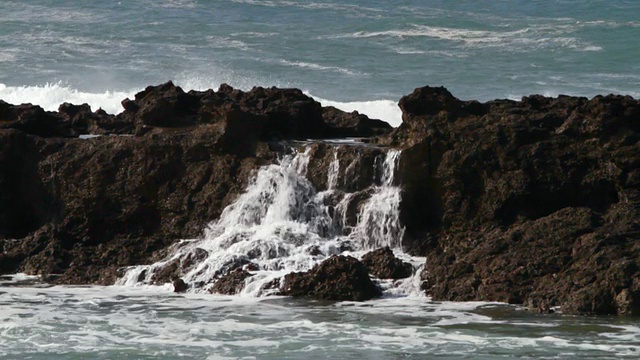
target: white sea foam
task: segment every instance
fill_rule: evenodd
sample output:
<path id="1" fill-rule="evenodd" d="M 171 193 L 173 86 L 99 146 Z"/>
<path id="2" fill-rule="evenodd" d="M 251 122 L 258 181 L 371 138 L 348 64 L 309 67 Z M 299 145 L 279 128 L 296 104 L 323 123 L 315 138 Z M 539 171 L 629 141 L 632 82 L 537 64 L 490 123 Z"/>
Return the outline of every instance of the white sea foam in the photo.
<path id="1" fill-rule="evenodd" d="M 328 100 L 316 97 L 313 97 L 318 101 L 324 106 L 332 106 L 347 112 L 357 111 L 374 119 L 379 119 L 388 122 L 391 126 L 396 127 L 402 123 L 402 111 L 398 106 L 397 101 L 387 100 L 358 101 L 350 102 L 343 102 Z"/>
<path id="2" fill-rule="evenodd" d="M 359 72 L 344 68 L 333 66 L 326 66 L 314 63 L 295 61 L 280 60 L 280 63 L 284 65 L 314 70 L 325 71 L 330 71 L 339 73 L 347 75 L 366 75 Z"/>
<path id="3" fill-rule="evenodd" d="M 110 113 L 118 113 L 123 110 L 120 102 L 127 97 L 132 97 L 135 91 L 106 91 L 102 93 L 97 93 L 83 92 L 61 83 L 46 84 L 41 86 L 9 86 L 0 83 L 0 99 L 13 104 L 30 103 L 41 106 L 48 111 L 54 111 L 58 109 L 59 105 L 65 102 L 69 102 L 75 104 L 80 104 L 87 103 L 92 106 L 93 110 L 100 108 Z"/>
<path id="4" fill-rule="evenodd" d="M 413 24 L 412 26 L 402 29 L 394 29 L 379 31 L 361 31 L 353 33 L 325 36 L 329 38 L 351 38 L 355 39 L 362 38 L 397 38 L 401 40 L 406 38 L 425 37 L 454 42 L 470 47 L 507 47 L 513 51 L 529 51 L 533 48 L 557 47 L 591 51 L 602 51 L 600 47 L 591 44 L 576 37 L 566 36 L 578 30 L 574 24 L 558 25 L 544 25 L 508 31 L 467 29 L 463 28 L 454 28 Z"/>
<path id="5" fill-rule="evenodd" d="M 356 17 L 375 18 L 380 18 L 384 17 L 384 10 L 372 7 L 368 7 L 352 4 L 345 4 L 334 2 L 308 2 L 284 0 L 231 0 L 236 3 L 237 3 L 269 7 L 296 7 L 311 10 L 332 10 L 337 12 L 346 13 Z"/>
<path id="6" fill-rule="evenodd" d="M 498 354 L 515 357 L 556 358 L 560 357 L 635 358 L 639 354 L 638 338 L 628 336 L 638 333 L 638 327 L 631 322 L 627 325 L 615 325 L 605 318 L 585 319 L 513 313 L 510 306 L 487 303 L 434 302 L 418 297 L 388 298 L 367 302 L 344 302 L 322 306 L 276 298 L 225 297 L 208 294 L 191 294 L 173 295 L 169 287 L 55 287 L 46 289 L 18 287 L 0 287 L 0 358 L 20 358 L 27 354 L 54 359 L 67 358 L 71 352 L 89 358 L 233 358 L 254 357 L 276 359 L 284 357 L 335 358 L 345 354 L 357 354 L 358 358 L 397 355 L 403 357 L 494 357 Z M 500 306 L 503 316 L 487 315 L 485 310 Z M 606 332 L 593 332 L 594 326 Z"/>
<path id="7" fill-rule="evenodd" d="M 127 98 L 132 98 L 140 89 L 106 91 L 102 92 L 91 92 L 81 91 L 60 82 L 34 86 L 10 86 L 0 83 L 0 99 L 13 104 L 31 103 L 42 107 L 48 111 L 54 111 L 58 109 L 59 105 L 65 102 L 76 104 L 88 103 L 95 110 L 101 108 L 109 113 L 116 114 L 122 111 L 121 101 Z M 394 126 L 398 126 L 401 122 L 401 112 L 395 101 L 387 100 L 349 102 L 341 102 L 315 98 L 325 106 L 333 106 L 347 112 L 358 111 L 372 118 L 384 120 Z M 183 80 L 179 80 L 175 82 L 186 90 L 192 89 L 203 90 L 218 86 L 213 84 L 220 84 L 220 80 L 203 78 L 188 78 Z M 234 81 L 234 77 L 222 80 L 246 90 L 257 84 L 244 81 Z"/>
<path id="8" fill-rule="evenodd" d="M 213 35 L 205 37 L 207 44 L 213 48 L 220 49 L 225 49 L 230 48 L 247 51 L 251 49 L 250 45 L 240 40 L 225 36 L 220 36 Z"/>

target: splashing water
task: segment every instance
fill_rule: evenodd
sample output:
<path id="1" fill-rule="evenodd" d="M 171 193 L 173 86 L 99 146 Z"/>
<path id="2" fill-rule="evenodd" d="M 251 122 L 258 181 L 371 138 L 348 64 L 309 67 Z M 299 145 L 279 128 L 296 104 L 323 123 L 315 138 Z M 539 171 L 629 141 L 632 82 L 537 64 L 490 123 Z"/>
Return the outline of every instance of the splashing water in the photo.
<path id="1" fill-rule="evenodd" d="M 356 223 L 349 226 L 347 218 L 351 203 L 355 198 L 353 193 L 344 193 L 336 188 L 340 167 L 336 148 L 327 173 L 327 190 L 318 193 L 306 176 L 310 155 L 310 146 L 303 152 L 283 156 L 279 163 L 262 167 L 243 194 L 231 205 L 224 209 L 219 219 L 208 226 L 202 239 L 184 240 L 177 244 L 172 254 L 162 261 L 151 265 L 133 267 L 119 280 L 118 285 L 152 284 L 156 282 L 157 273 L 170 266 L 176 266 L 181 270 L 182 278 L 195 291 L 206 291 L 211 289 L 216 279 L 237 268 L 243 267 L 253 272 L 241 294 L 247 296 L 263 296 L 277 291 L 274 287 L 283 276 L 293 271 L 305 271 L 332 255 L 344 253 L 359 256 L 370 250 L 389 245 L 399 253 L 404 230 L 399 220 L 400 188 L 393 186 L 394 174 L 401 151 L 389 150 L 383 160 L 379 159 L 382 166 L 379 186 L 373 185 L 369 190 L 370 196 L 359 206 Z"/>

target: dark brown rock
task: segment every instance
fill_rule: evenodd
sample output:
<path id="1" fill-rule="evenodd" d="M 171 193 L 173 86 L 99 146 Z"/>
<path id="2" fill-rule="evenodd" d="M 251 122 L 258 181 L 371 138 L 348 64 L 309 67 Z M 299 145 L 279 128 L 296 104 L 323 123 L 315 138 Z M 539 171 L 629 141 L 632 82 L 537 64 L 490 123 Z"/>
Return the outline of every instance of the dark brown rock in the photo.
<path id="1" fill-rule="evenodd" d="M 217 293 L 227 295 L 234 295 L 242 291 L 245 285 L 245 280 L 253 275 L 243 269 L 237 268 L 239 269 L 234 270 L 218 279 L 211 290 L 212 293 Z"/>
<path id="2" fill-rule="evenodd" d="M 292 273 L 285 276 L 282 288 L 283 295 L 308 297 L 316 299 L 346 301 L 365 301 L 382 295 L 380 289 L 372 282 L 364 265 L 355 258 L 347 256 L 332 256 L 307 272 L 301 273 Z"/>
<path id="3" fill-rule="evenodd" d="M 410 277 L 413 273 L 413 269 L 412 265 L 396 258 L 392 250 L 388 247 L 384 247 L 365 254 L 362 259 L 362 262 L 370 274 L 382 279 L 398 279 Z"/>
<path id="4" fill-rule="evenodd" d="M 177 293 L 182 293 L 186 292 L 189 288 L 188 283 L 187 285 L 183 279 L 175 279 L 173 282 L 174 292 Z"/>
<path id="5" fill-rule="evenodd" d="M 3 250 L 1 272 L 57 273 L 56 283 L 90 283 L 111 284 L 120 276 L 123 267 L 156 261 L 167 247 L 178 239 L 198 237 L 204 226 L 213 219 L 245 188 L 251 174 L 261 165 L 275 161 L 278 157 L 264 140 L 326 137 L 328 125 L 324 123 L 320 105 L 297 89 L 256 88 L 246 93 L 223 85 L 219 91 L 185 92 L 170 82 L 145 89 L 132 100 L 124 101 L 125 111 L 115 117 L 100 110 L 93 112 L 88 105 L 61 104 L 58 112 L 47 112 L 36 106 L 0 103 L 0 239 Z M 193 253 L 193 258 L 154 277 L 154 282 L 170 282 L 190 268 L 191 263 L 206 255 Z M 74 137 L 87 133 L 124 136 L 104 136 L 83 140 Z M 285 145 L 278 151 L 286 151 L 290 145 Z M 231 265 L 224 273 L 236 267 Z"/>
<path id="6" fill-rule="evenodd" d="M 456 99 L 445 88 L 419 88 L 399 102 L 403 112 L 403 124 L 381 143 L 403 147 L 399 177 L 403 188 L 401 218 L 406 227 L 403 249 L 429 258 L 425 279 L 428 293 L 435 299 L 460 300 L 488 300 L 527 304 L 530 308 L 544 310 L 558 306 L 568 313 L 601 314 L 624 313 L 633 306 L 640 270 L 632 264 L 640 264 L 640 190 L 636 169 L 640 164 L 640 103 L 631 97 L 608 95 L 591 99 L 565 96 L 550 98 L 536 95 L 524 98 L 520 101 L 496 100 L 483 104 Z"/>
<path id="7" fill-rule="evenodd" d="M 365 115 L 357 112 L 347 113 L 330 106 L 322 108 L 323 117 L 324 121 L 330 126 L 327 133 L 328 137 L 364 137 L 377 136 L 389 133 L 393 128 L 387 123 L 383 121 L 375 119 L 370 119 Z"/>

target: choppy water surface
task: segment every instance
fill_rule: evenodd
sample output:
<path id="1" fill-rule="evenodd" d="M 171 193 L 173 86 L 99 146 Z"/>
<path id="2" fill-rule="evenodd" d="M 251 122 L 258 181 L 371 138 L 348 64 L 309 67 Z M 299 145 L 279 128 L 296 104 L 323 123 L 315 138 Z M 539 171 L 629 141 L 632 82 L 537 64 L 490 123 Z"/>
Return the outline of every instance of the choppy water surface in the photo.
<path id="1" fill-rule="evenodd" d="M 508 357 L 561 359 L 572 358 L 613 359 L 624 357 L 637 358 L 640 354 L 640 327 L 632 320 L 531 314 L 512 306 L 483 303 L 439 303 L 416 297 L 383 299 L 361 303 L 324 303 L 278 298 L 253 298 L 190 294 L 174 295 L 166 288 L 88 287 L 2 287 L 0 291 L 0 359 L 176 359 L 216 359 L 235 358 L 282 359 L 286 358 L 387 359 L 461 358 L 488 359 Z"/>
<path id="2" fill-rule="evenodd" d="M 593 96 L 600 93 L 621 93 L 640 96 L 640 45 L 640 2 L 633 0 L 606 1 L 602 0 L 579 1 L 567 0 L 459 1 L 429 0 L 425 1 L 239 0 L 228 1 L 160 0 L 92 2 L 77 0 L 0 1 L 0 97 L 11 102 L 31 101 L 55 110 L 61 101 L 88 102 L 112 112 L 119 112 L 121 99 L 147 86 L 171 79 L 188 89 L 217 88 L 222 81 L 246 89 L 255 85 L 299 87 L 320 98 L 349 110 L 356 109 L 397 124 L 401 116 L 395 105 L 400 97 L 425 84 L 446 86 L 456 95 L 465 99 L 515 98 L 533 93 Z"/>
<path id="3" fill-rule="evenodd" d="M 592 96 L 601 93 L 640 94 L 640 2 L 633 0 L 410 1 L 250 0 L 218 1 L 175 0 L 111 1 L 50 0 L 0 1 L 0 98 L 11 103 L 33 102 L 53 111 L 61 102 L 88 103 L 114 113 L 121 112 L 120 101 L 148 85 L 173 80 L 186 89 L 217 88 L 222 81 L 246 90 L 255 85 L 300 87 L 326 104 L 350 111 L 354 109 L 399 125 L 398 99 L 420 85 L 444 85 L 462 99 L 518 98 L 532 93 Z M 322 303 L 270 297 L 257 298 L 259 287 L 250 287 L 237 297 L 193 293 L 175 296 L 169 288 L 141 286 L 140 273 L 161 265 L 134 268 L 120 281 L 128 287 L 58 287 L 14 286 L 21 277 L 0 280 L 0 359 L 96 359 L 345 358 L 395 359 L 454 358 L 640 358 L 640 323 L 638 319 L 536 315 L 508 305 L 471 303 L 437 303 L 417 294 L 414 280 L 385 284 L 385 299 L 360 303 Z M 197 271 L 214 272 L 225 256 L 247 256 L 259 240 L 287 251 L 259 259 L 264 271 L 255 285 L 292 270 L 303 270 L 322 260 L 286 242 L 280 234 L 303 235 L 303 246 L 323 245 L 328 256 L 345 240 L 355 243 L 354 256 L 381 245 L 397 245 L 402 226 L 394 222 L 401 191 L 392 185 L 394 153 L 388 152 L 381 163 L 384 170 L 356 224 L 349 229 L 326 211 L 322 193 L 310 188 L 300 171 L 283 166 L 262 169 L 263 177 L 285 175 L 291 182 L 269 186 L 257 179 L 244 197 L 244 205 L 255 202 L 250 192 L 269 194 L 263 208 L 254 207 L 255 220 L 247 220 L 245 211 L 229 209 L 222 219 L 214 219 L 205 239 L 194 239 L 189 246 L 204 248 L 211 254 Z M 327 175 L 328 194 L 339 191 L 338 176 L 350 168 L 336 159 Z M 305 211 L 293 211 L 300 198 L 308 202 Z M 181 249 L 169 260 L 182 259 Z M 348 202 L 350 194 L 342 194 L 341 202 Z"/>

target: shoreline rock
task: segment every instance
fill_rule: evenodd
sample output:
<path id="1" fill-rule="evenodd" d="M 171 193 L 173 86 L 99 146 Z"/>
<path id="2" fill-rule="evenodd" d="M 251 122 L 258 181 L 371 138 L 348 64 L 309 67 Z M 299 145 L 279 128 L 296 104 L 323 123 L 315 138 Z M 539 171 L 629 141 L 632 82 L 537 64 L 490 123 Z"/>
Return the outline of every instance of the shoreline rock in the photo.
<path id="1" fill-rule="evenodd" d="M 123 267 L 153 262 L 159 259 L 163 251 L 179 239 L 199 237 L 207 223 L 213 219 L 244 190 L 251 176 L 258 167 L 275 162 L 279 152 L 289 148 L 272 146 L 273 142 L 348 135 L 367 136 L 373 128 L 380 134 L 391 129 L 389 125 L 358 116 L 359 123 L 367 132 L 359 133 L 350 125 L 344 128 L 330 117 L 325 118 L 321 105 L 297 89 L 257 88 L 244 92 L 223 84 L 219 91 L 186 92 L 170 82 L 150 87 L 123 102 L 124 111 L 116 116 L 98 110 L 93 113 L 88 105 L 62 104 L 58 112 L 46 112 L 36 105 L 11 105 L 0 101 L 0 244 L 2 262 L 0 273 L 58 274 L 51 281 L 68 284 L 113 284 Z M 331 116 L 348 118 L 353 115 L 332 110 Z M 77 137 L 88 133 L 102 136 L 83 139 Z M 173 281 L 169 275 L 164 281 Z"/>
<path id="2" fill-rule="evenodd" d="M 412 265 L 396 258 L 392 250 L 388 247 L 384 247 L 370 252 L 366 254 L 362 257 L 362 262 L 365 266 L 370 274 L 382 279 L 398 279 L 407 278 L 412 275 L 414 270 Z"/>
<path id="3" fill-rule="evenodd" d="M 400 176 L 403 186 L 402 218 L 406 228 L 405 249 L 428 258 L 426 281 L 427 291 L 435 300 L 474 301 L 500 301 L 525 305 L 534 310 L 545 311 L 555 307 L 572 314 L 639 314 L 640 286 L 640 223 L 640 103 L 631 97 L 611 95 L 588 98 L 562 96 L 551 98 L 536 95 L 525 97 L 520 101 L 498 100 L 482 103 L 458 100 L 444 88 L 423 87 L 400 99 L 404 123 L 382 141 L 403 148 Z"/>
<path id="4" fill-rule="evenodd" d="M 112 284 L 120 275 L 121 267 L 153 262 L 178 239 L 199 236 L 203 228 L 241 193 L 258 167 L 275 162 L 286 141 L 354 136 L 371 137 L 370 142 L 402 149 L 397 179 L 402 188 L 401 220 L 406 229 L 402 248 L 411 254 L 428 257 L 424 289 L 436 300 L 483 300 L 523 304 L 535 311 L 547 312 L 559 306 L 564 313 L 640 315 L 640 102 L 628 96 L 562 97 L 525 96 L 521 101 L 497 100 L 484 103 L 456 99 L 446 88 L 421 87 L 400 100 L 404 122 L 396 129 L 360 114 L 325 108 L 296 89 L 255 88 L 246 93 L 223 84 L 218 91 L 184 91 L 169 82 L 148 88 L 122 103 L 125 110 L 115 116 L 85 105 L 62 104 L 57 112 L 47 112 L 33 104 L 13 105 L 0 102 L 0 273 L 57 274 L 50 281 L 69 284 Z M 352 191 L 362 191 L 375 180 L 374 161 L 380 150 L 360 152 L 340 148 L 335 155 L 351 164 L 349 178 L 337 179 Z M 334 155 L 321 143 L 311 149 L 310 180 L 319 190 L 328 187 L 325 175 Z M 341 259 L 334 276 L 345 277 L 363 264 Z M 315 295 L 315 281 L 293 274 L 288 281 Z M 376 292 L 370 289 L 355 297 L 364 299 Z M 353 275 L 366 286 L 368 276 Z M 85 134 L 102 135 L 84 140 L 77 137 Z M 169 270 L 166 281 L 176 280 Z"/>
<path id="5" fill-rule="evenodd" d="M 381 296 L 382 292 L 371 280 L 365 266 L 359 261 L 353 257 L 340 255 L 330 257 L 306 272 L 291 273 L 285 276 L 282 286 L 282 294 L 297 297 L 304 297 L 321 300 L 350 301 L 366 301 Z"/>

